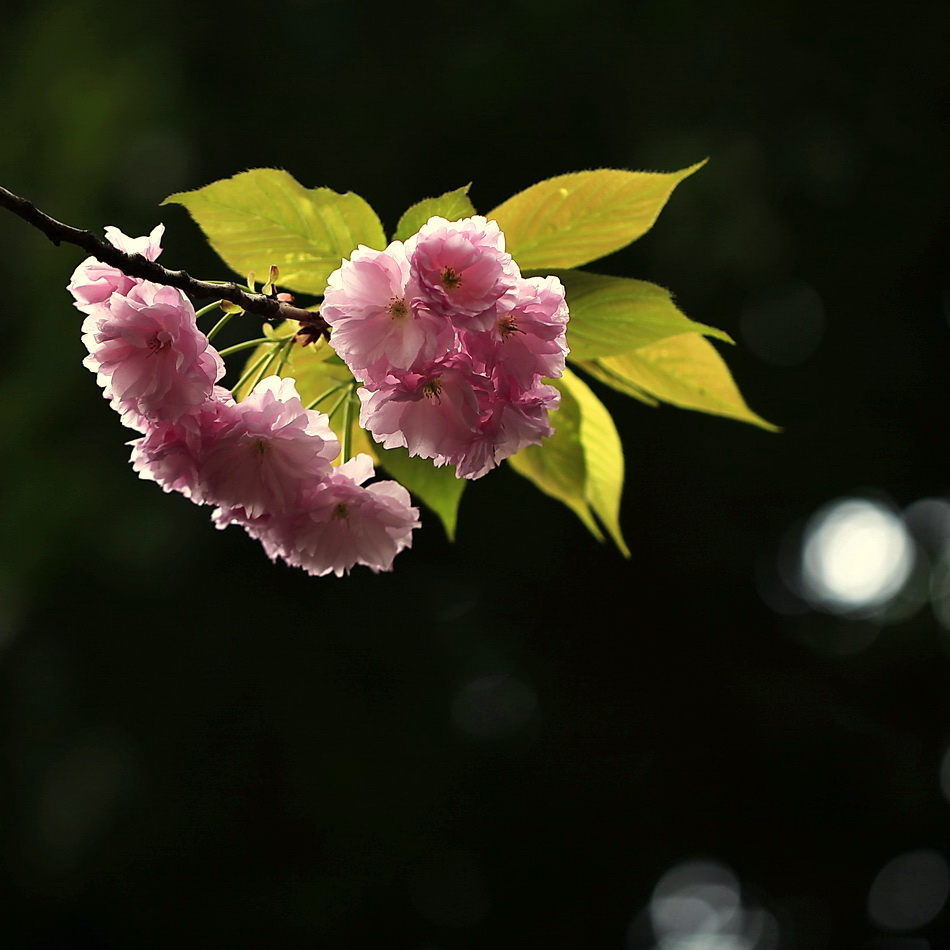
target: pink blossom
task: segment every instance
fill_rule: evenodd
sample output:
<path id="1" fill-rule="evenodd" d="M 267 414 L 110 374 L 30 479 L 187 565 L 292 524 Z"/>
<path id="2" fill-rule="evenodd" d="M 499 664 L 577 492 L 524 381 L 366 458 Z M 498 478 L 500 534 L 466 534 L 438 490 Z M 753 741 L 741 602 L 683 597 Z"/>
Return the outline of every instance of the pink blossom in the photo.
<path id="1" fill-rule="evenodd" d="M 67 288 L 74 297 L 75 307 L 86 313 L 91 313 L 97 308 L 107 304 L 113 293 L 127 295 L 141 280 L 126 275 L 119 269 L 90 257 L 79 264 L 74 272 Z M 160 244 L 164 231 L 164 224 L 158 224 L 147 237 L 130 238 L 118 229 L 110 226 L 105 228 L 106 237 L 116 248 L 130 254 L 139 254 L 150 261 L 155 261 L 162 251 Z"/>
<path id="2" fill-rule="evenodd" d="M 555 387 L 540 383 L 523 392 L 513 381 L 500 378 L 495 374 L 495 387 L 490 398 L 482 400 L 483 413 L 477 434 L 461 457 L 455 461 L 457 477 L 477 479 L 526 446 L 540 444 L 543 437 L 550 437 L 553 433 L 548 413 L 558 408 L 560 393 Z"/>
<path id="3" fill-rule="evenodd" d="M 176 422 L 145 423 L 144 436 L 129 443 L 133 448 L 131 459 L 132 466 L 141 478 L 157 482 L 166 492 L 177 491 L 197 504 L 214 503 L 214 499 L 208 496 L 208 490 L 202 474 L 205 457 L 224 432 L 234 426 L 234 400 L 229 390 L 215 385 L 211 398 L 195 412 L 183 416 Z"/>
<path id="4" fill-rule="evenodd" d="M 520 275 L 517 266 L 505 251 L 504 236 L 496 222 L 478 215 L 453 222 L 434 215 L 407 244 L 410 254 L 410 272 L 417 284 L 416 305 L 421 304 L 434 313 L 446 316 L 455 321 L 457 327 L 474 327 L 487 328 L 494 316 L 495 305 L 515 284 Z"/>
<path id="5" fill-rule="evenodd" d="M 405 446 L 411 456 L 433 459 L 434 465 L 452 464 L 463 455 L 478 432 L 480 419 L 479 392 L 490 386 L 489 379 L 475 375 L 464 359 L 452 359 L 431 364 L 423 373 L 408 374 L 373 391 L 363 388 L 357 391 L 362 403 L 360 424 L 387 448 Z"/>
<path id="6" fill-rule="evenodd" d="M 283 513 L 293 508 L 311 484 L 328 476 L 340 447 L 324 413 L 303 408 L 293 379 L 274 376 L 262 380 L 242 402 L 228 406 L 226 423 L 202 449 L 200 461 L 200 477 L 203 484 L 203 497 L 223 507 L 243 508 L 249 518 Z"/>
<path id="7" fill-rule="evenodd" d="M 282 515 L 251 517 L 245 509 L 217 509 L 212 518 L 220 529 L 231 523 L 241 523 L 250 535 L 260 540 L 272 560 L 279 558 L 316 576 L 347 573 L 357 564 L 365 565 L 375 572 L 391 570 L 394 557 L 403 549 L 411 545 L 411 532 L 419 525 L 417 508 L 411 507 L 408 491 L 396 482 L 386 480 L 363 488 L 363 483 L 375 474 L 369 456 L 360 455 L 335 469 L 327 477 L 311 486 L 295 509 Z"/>
<path id="8" fill-rule="evenodd" d="M 568 350 L 565 336 L 568 314 L 564 287 L 556 276 L 523 279 L 499 304 L 497 316 L 488 331 L 480 332 L 463 332 L 462 339 L 464 349 L 487 374 L 500 370 L 524 389 L 531 388 L 536 377 L 558 378 L 562 375 Z"/>
<path id="9" fill-rule="evenodd" d="M 97 380 L 119 411 L 132 420 L 144 417 L 151 421 L 174 421 L 201 406 L 210 398 L 213 386 L 224 373 L 224 363 L 197 327 L 194 310 L 186 295 L 174 288 L 143 281 L 132 288 L 127 295 L 113 293 L 107 307 L 94 308 L 83 324 L 83 341 L 89 352 L 83 364 L 97 374 Z"/>
<path id="10" fill-rule="evenodd" d="M 383 251 L 376 251 L 361 245 L 341 267 L 330 275 L 320 314 L 333 329 L 332 338 L 333 347 L 357 377 L 365 381 L 382 381 L 390 371 L 406 372 L 419 361 L 427 361 L 446 353 L 454 343 L 453 329 L 447 320 L 411 304 L 412 294 L 406 289 L 409 282 L 409 262 L 403 242 L 395 241 Z"/>

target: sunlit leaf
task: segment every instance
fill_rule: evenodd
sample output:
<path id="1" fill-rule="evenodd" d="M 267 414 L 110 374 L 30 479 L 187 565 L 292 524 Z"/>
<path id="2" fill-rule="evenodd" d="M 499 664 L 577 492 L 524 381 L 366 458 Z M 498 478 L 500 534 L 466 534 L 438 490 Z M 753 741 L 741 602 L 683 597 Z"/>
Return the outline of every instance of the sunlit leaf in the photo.
<path id="1" fill-rule="evenodd" d="M 593 535 L 603 542 L 604 536 L 594 518 L 585 496 L 586 466 L 580 435 L 580 407 L 576 399 L 557 381 L 549 380 L 562 391 L 559 411 L 552 413 L 552 423 L 555 427 L 554 435 L 539 446 L 528 446 L 507 460 L 511 467 L 545 493 L 560 501 L 573 511 Z"/>
<path id="2" fill-rule="evenodd" d="M 405 448 L 385 449 L 376 444 L 375 451 L 379 458 L 379 464 L 394 478 L 403 485 L 416 497 L 438 515 L 450 540 L 455 538 L 458 508 L 467 480 L 456 477 L 454 466 L 435 467 L 430 460 L 410 456 Z"/>
<path id="3" fill-rule="evenodd" d="M 573 365 L 583 370 L 589 375 L 598 380 L 605 383 L 621 393 L 638 400 L 652 407 L 659 406 L 659 401 L 626 379 L 609 371 L 602 366 L 600 361 L 594 360 L 571 360 Z"/>
<path id="4" fill-rule="evenodd" d="M 289 353 L 289 358 L 278 373 L 282 377 L 293 377 L 303 405 L 307 406 L 314 400 L 339 385 L 352 381 L 353 377 L 346 365 L 336 358 L 335 351 L 324 341 L 304 346 L 295 343 Z M 358 412 L 355 412 L 351 424 L 350 455 L 365 453 L 376 459 L 376 445 L 358 423 Z M 266 352 L 278 353 L 278 344 L 263 344 L 251 352 L 244 368 L 249 368 Z M 330 411 L 346 390 L 342 386 L 338 391 L 330 394 L 315 407 L 325 413 Z M 330 424 L 338 439 L 342 442 L 343 428 L 343 413 L 341 409 L 331 415 Z M 286 321 L 271 332 L 278 338 L 286 336 L 300 327 L 295 321 Z M 239 391 L 235 389 L 235 398 L 239 400 L 244 398 L 249 391 L 253 377 Z M 275 359 L 269 364 L 266 375 L 274 375 L 277 371 L 279 359 Z"/>
<path id="5" fill-rule="evenodd" d="M 315 294 L 324 293 L 328 276 L 360 243 L 380 250 L 387 244 L 378 216 L 365 200 L 351 192 L 340 194 L 328 188 L 306 189 L 284 170 L 263 168 L 247 171 L 196 190 L 171 195 L 162 202 L 183 204 L 204 232 L 213 248 L 232 269 L 243 277 L 250 271 L 267 274 L 272 264 L 279 267 L 279 285 L 296 291 Z"/>
<path id="6" fill-rule="evenodd" d="M 586 467 L 585 497 L 593 511 L 623 554 L 629 558 L 630 553 L 623 538 L 619 522 L 620 507 L 624 477 L 624 459 L 622 445 L 611 415 L 598 398 L 579 377 L 567 369 L 562 380 L 563 388 L 568 390 L 580 406 L 580 439 L 584 452 Z"/>
<path id="7" fill-rule="evenodd" d="M 507 249 L 523 270 L 578 267 L 618 250 L 640 237 L 650 229 L 677 184 L 700 168 L 704 161 L 679 171 L 670 173 L 638 172 L 615 169 L 603 169 L 565 174 L 538 183 L 508 199 L 486 216 L 497 221 L 506 236 Z"/>
<path id="8" fill-rule="evenodd" d="M 690 320 L 675 306 L 670 292 L 659 286 L 645 281 L 568 270 L 553 272 L 565 285 L 570 314 L 567 336 L 573 358 L 583 360 L 615 355 L 643 347 L 663 339 L 689 332 L 701 333 L 732 343 L 731 337 L 723 331 Z"/>
<path id="9" fill-rule="evenodd" d="M 579 363 L 582 368 L 596 366 L 599 371 L 594 373 L 598 378 L 622 392 L 629 386 L 665 402 L 681 407 L 723 416 L 750 423 L 771 431 L 779 431 L 776 427 L 749 409 L 722 358 L 711 344 L 699 334 L 690 333 L 671 338 L 625 354 L 596 360 L 593 364 Z"/>
<path id="10" fill-rule="evenodd" d="M 567 369 L 561 379 L 552 381 L 562 393 L 560 409 L 550 415 L 556 432 L 540 446 L 529 446 L 508 460 L 511 466 L 543 491 L 568 506 L 599 541 L 604 539 L 597 517 L 623 553 L 630 556 L 619 527 L 619 508 L 624 476 L 624 466 L 621 444 L 609 413 L 587 386 Z"/>
<path id="11" fill-rule="evenodd" d="M 468 197 L 470 184 L 437 197 L 425 199 L 413 205 L 401 216 L 393 239 L 403 241 L 417 232 L 433 216 L 438 215 L 450 221 L 472 216 L 476 213 Z"/>

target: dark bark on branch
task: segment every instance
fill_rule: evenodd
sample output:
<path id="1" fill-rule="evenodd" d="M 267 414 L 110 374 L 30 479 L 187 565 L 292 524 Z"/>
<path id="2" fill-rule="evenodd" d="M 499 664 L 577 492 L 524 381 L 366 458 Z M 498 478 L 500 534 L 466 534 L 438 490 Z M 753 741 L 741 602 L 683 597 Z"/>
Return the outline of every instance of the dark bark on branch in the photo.
<path id="1" fill-rule="evenodd" d="M 138 254 L 127 254 L 88 230 L 81 230 L 60 222 L 41 211 L 31 202 L 14 194 L 0 185 L 0 204 L 42 232 L 57 246 L 64 242 L 76 245 L 100 261 L 118 268 L 127 275 L 178 288 L 199 299 L 211 297 L 231 301 L 245 310 L 270 320 L 290 318 L 305 324 L 313 336 L 325 334 L 328 328 L 326 323 L 317 313 L 299 308 L 270 296 L 248 293 L 232 282 L 220 284 L 197 280 L 183 270 L 171 270 Z"/>

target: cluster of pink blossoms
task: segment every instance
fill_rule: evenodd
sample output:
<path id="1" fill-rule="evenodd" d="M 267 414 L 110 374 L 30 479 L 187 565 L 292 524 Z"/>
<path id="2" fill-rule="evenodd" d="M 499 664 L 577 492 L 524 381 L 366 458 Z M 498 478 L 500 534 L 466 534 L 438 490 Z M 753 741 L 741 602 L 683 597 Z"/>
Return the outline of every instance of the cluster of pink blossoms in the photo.
<path id="1" fill-rule="evenodd" d="M 406 447 L 411 455 L 432 459 L 434 465 L 454 464 L 458 477 L 476 479 L 519 450 L 552 434 L 548 411 L 557 407 L 560 393 L 541 379 L 562 376 L 568 349 L 564 336 L 569 315 L 563 286 L 556 277 L 524 278 L 505 248 L 504 235 L 495 222 L 476 216 L 453 222 L 435 216 L 406 242 L 394 241 L 382 252 L 361 246 L 329 278 L 321 315 L 332 328 L 332 345 L 360 381 L 361 423 L 385 448 Z"/>
<path id="2" fill-rule="evenodd" d="M 393 480 L 364 485 L 374 474 L 372 461 L 363 454 L 334 468 L 333 463 L 341 449 L 325 414 L 303 408 L 292 378 L 266 377 L 240 404 L 218 382 L 225 372 L 221 357 L 197 327 L 195 312 L 188 298 L 178 289 L 126 276 L 117 269 L 90 258 L 79 264 L 68 287 L 78 308 L 87 315 L 82 328 L 88 355 L 84 361 L 127 426 L 143 434 L 133 442 L 132 465 L 141 477 L 158 482 L 166 491 L 178 491 L 197 504 L 217 506 L 212 516 L 218 528 L 237 523 L 262 543 L 271 559 L 280 558 L 315 575 L 346 573 L 357 563 L 377 571 L 390 569 L 395 555 L 411 544 L 411 532 L 420 522 L 406 490 Z M 121 250 L 155 260 L 160 253 L 161 224 L 146 237 L 131 239 L 113 227 L 105 229 L 109 241 Z"/>

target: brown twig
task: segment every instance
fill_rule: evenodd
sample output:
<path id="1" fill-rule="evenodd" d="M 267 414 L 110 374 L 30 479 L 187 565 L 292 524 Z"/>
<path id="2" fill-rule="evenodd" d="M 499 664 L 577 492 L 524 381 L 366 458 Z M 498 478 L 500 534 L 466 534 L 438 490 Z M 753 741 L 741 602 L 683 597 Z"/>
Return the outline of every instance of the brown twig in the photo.
<path id="1" fill-rule="evenodd" d="M 57 246 L 64 242 L 76 245 L 100 261 L 118 268 L 127 275 L 178 288 L 197 298 L 215 297 L 230 301 L 245 310 L 270 320 L 281 319 L 294 319 L 312 329 L 313 336 L 327 333 L 327 324 L 317 313 L 300 308 L 271 296 L 247 292 L 232 282 L 218 284 L 195 279 L 183 270 L 172 270 L 136 254 L 128 254 L 99 238 L 91 231 L 78 229 L 60 222 L 41 211 L 30 200 L 19 197 L 0 185 L 0 204 L 42 232 Z"/>

